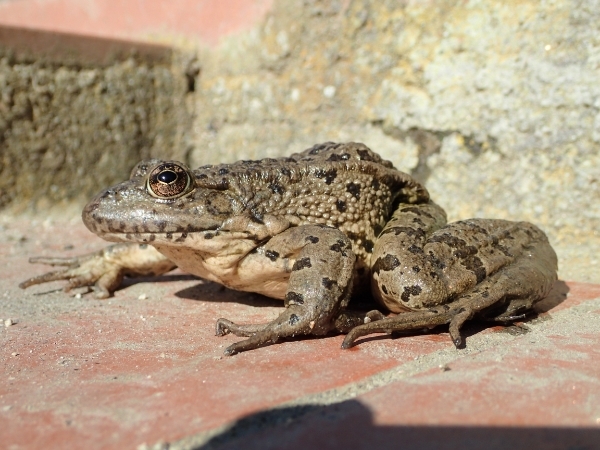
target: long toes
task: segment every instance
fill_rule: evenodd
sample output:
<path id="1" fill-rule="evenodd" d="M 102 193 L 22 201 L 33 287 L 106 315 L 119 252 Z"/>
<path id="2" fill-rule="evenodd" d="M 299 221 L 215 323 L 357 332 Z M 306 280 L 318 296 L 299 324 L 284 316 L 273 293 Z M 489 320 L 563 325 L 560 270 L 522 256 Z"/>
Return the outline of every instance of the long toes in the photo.
<path id="1" fill-rule="evenodd" d="M 75 257 L 71 258 L 51 257 L 33 257 L 29 259 L 29 263 L 36 263 L 49 265 L 54 266 L 66 266 L 79 265 L 79 258 Z"/>
<path id="2" fill-rule="evenodd" d="M 69 271 L 67 270 L 58 271 L 50 272 L 40 275 L 31 278 L 20 283 L 19 286 L 20 288 L 24 289 L 30 286 L 47 282 L 67 279 L 69 276 Z"/>
<path id="3" fill-rule="evenodd" d="M 221 318 L 217 320 L 216 325 L 215 332 L 216 336 L 223 336 L 230 333 L 231 331 L 231 327 L 236 325 L 234 323 L 226 319 L 222 318 Z"/>
<path id="4" fill-rule="evenodd" d="M 375 310 L 374 310 L 367 312 L 364 322 L 367 323 L 381 320 L 385 318 L 385 315 L 380 312 L 381 311 Z"/>
<path id="5" fill-rule="evenodd" d="M 270 333 L 260 332 L 245 340 L 235 343 L 226 348 L 223 355 L 231 356 L 244 351 L 252 350 L 265 345 L 277 343 L 278 338 L 274 336 L 273 337 Z"/>
<path id="6" fill-rule="evenodd" d="M 341 345 L 342 350 L 343 349 L 347 349 L 353 346 L 356 339 L 367 334 L 369 334 L 369 331 L 363 331 L 360 326 L 351 330 L 345 337 Z"/>
<path id="7" fill-rule="evenodd" d="M 465 345 L 462 337 L 460 333 L 460 329 L 465 322 L 472 316 L 473 312 L 471 309 L 462 308 L 453 316 L 450 322 L 449 331 L 450 337 L 456 348 L 461 348 Z"/>

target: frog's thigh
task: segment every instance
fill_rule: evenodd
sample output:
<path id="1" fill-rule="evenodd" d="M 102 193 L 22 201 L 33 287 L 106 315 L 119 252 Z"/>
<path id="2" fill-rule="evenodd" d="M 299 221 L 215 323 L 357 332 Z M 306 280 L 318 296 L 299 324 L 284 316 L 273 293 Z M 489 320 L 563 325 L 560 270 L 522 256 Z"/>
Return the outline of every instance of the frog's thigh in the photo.
<path id="1" fill-rule="evenodd" d="M 449 225 L 433 234 L 421 250 L 438 270 L 437 279 L 443 281 L 443 287 L 446 291 L 445 301 L 435 303 L 426 298 L 420 298 L 419 311 L 408 312 L 354 328 L 345 339 L 343 347 L 350 347 L 357 338 L 371 333 L 397 331 L 431 327 L 450 322 L 450 334 L 455 345 L 461 346 L 460 326 L 475 315 L 485 318 L 502 321 L 513 320 L 547 295 L 557 278 L 557 258 L 544 233 L 533 225 L 525 222 L 511 222 L 495 220 L 476 219 Z M 409 303 L 413 296 L 408 297 L 401 302 Z M 462 234 L 454 234 L 452 230 L 463 230 Z M 429 289 L 426 284 L 419 293 Z"/>
<path id="2" fill-rule="evenodd" d="M 382 249 L 378 249 L 377 260 L 373 265 L 373 288 L 382 290 L 379 296 L 390 310 L 396 312 L 426 308 L 446 303 L 469 291 L 492 275 L 511 266 L 530 265 L 555 278 L 556 258 L 543 232 L 533 225 L 525 222 L 483 219 L 472 219 L 450 224 L 431 234 L 424 242 L 418 239 L 412 245 L 404 232 L 396 244 L 387 235 Z M 529 256 L 531 249 L 536 249 L 538 257 Z M 399 255 L 393 259 L 392 252 Z M 394 262 L 387 265 L 381 262 Z"/>
<path id="3" fill-rule="evenodd" d="M 279 317 L 263 327 L 254 327 L 255 333 L 248 339 L 232 345 L 226 351 L 227 355 L 258 347 L 265 344 L 275 342 L 280 338 L 303 334 L 313 334 L 322 335 L 334 328 L 337 315 L 348 303 L 351 291 L 353 270 L 355 259 L 350 240 L 338 229 L 313 225 L 292 228 L 271 239 L 265 246 L 265 251 L 272 255 L 293 261 L 289 278 L 289 285 L 284 299 L 286 308 Z M 228 321 L 220 320 L 217 325 L 217 332 L 221 331 L 219 325 L 235 333 L 237 326 Z"/>
<path id="4" fill-rule="evenodd" d="M 389 310 L 393 312 L 401 312 L 419 307 L 419 299 L 426 299 L 430 303 L 443 303 L 448 296 L 444 280 L 440 280 L 435 266 L 423 251 L 428 237 L 445 223 L 445 212 L 433 202 L 420 205 L 400 205 L 377 239 L 371 258 L 371 284 L 372 292 L 377 300 Z"/>
<path id="5" fill-rule="evenodd" d="M 449 303 L 417 311 L 411 311 L 356 327 L 349 332 L 341 346 L 348 349 L 359 337 L 374 333 L 389 333 L 393 331 L 402 331 L 427 328 L 450 323 L 450 336 L 454 344 L 459 347 L 464 343 L 460 334 L 460 329 L 464 322 L 477 315 L 483 318 L 501 321 L 515 320 L 548 294 L 556 279 L 556 255 L 548 243 L 541 241 L 529 247 L 516 258 L 514 262 L 488 277 L 471 290 L 463 294 Z"/>

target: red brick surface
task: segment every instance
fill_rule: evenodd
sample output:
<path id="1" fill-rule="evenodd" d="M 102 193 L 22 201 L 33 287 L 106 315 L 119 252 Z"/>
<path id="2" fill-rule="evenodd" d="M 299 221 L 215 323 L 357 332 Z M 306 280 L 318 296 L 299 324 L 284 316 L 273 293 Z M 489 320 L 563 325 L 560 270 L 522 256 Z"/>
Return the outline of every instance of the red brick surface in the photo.
<path id="1" fill-rule="evenodd" d="M 0 318 L 18 322 L 0 331 L 0 440 L 6 448 L 132 448 L 144 442 L 173 441 L 236 421 L 244 416 L 277 418 L 280 412 L 269 412 L 270 408 L 308 396 L 311 404 L 291 426 L 253 430 L 251 441 L 280 448 L 306 448 L 306 442 L 330 442 L 331 449 L 366 441 L 369 434 L 384 441 L 393 436 L 450 436 L 466 427 L 476 435 L 484 427 L 507 427 L 504 436 L 514 435 L 523 426 L 554 433 L 557 427 L 575 427 L 575 431 L 594 433 L 600 423 L 600 334 L 589 331 L 598 320 L 600 285 L 559 282 L 545 309 L 551 309 L 529 326 L 541 329 L 506 341 L 509 336 L 502 327 L 467 329 L 467 345 L 480 346 L 470 351 L 454 351 L 446 332 L 395 338 L 377 336 L 364 339 L 358 347 L 344 351 L 339 348 L 342 336 L 286 342 L 231 357 L 221 357 L 224 347 L 239 338 L 214 336 L 214 322 L 219 316 L 242 322 L 270 321 L 281 309 L 280 303 L 258 296 L 230 291 L 179 273 L 128 285 L 110 300 L 97 300 L 89 296 L 77 299 L 55 290 L 60 283 L 20 290 L 15 286 L 23 279 L 44 271 L 46 267 L 28 265 L 27 258 L 33 255 L 77 254 L 105 245 L 79 225 L 50 225 L 23 222 L 7 224 L 1 234 Z M 391 368 L 397 377 L 350 400 L 334 406 L 312 405 L 311 397 L 341 387 L 357 387 Z M 419 361 L 441 354 L 450 355 L 446 367 L 418 365 Z M 568 321 L 561 317 L 588 305 L 597 305 Z M 482 335 L 492 338 L 479 344 Z"/>
<path id="2" fill-rule="evenodd" d="M 118 39 L 142 40 L 172 37 L 186 37 L 192 39 L 198 39 L 205 44 L 216 45 L 222 37 L 247 29 L 261 19 L 271 6 L 273 0 L 171 0 L 167 2 L 160 0 L 19 0 L 0 1 L 0 25 L 30 28 L 39 30 Z"/>

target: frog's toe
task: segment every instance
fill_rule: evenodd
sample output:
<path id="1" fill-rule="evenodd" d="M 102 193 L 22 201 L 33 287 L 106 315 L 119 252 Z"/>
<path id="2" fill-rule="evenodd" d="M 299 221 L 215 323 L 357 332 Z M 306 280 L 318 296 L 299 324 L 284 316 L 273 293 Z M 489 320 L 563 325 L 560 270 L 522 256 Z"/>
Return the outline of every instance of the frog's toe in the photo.
<path id="1" fill-rule="evenodd" d="M 230 333 L 231 332 L 231 328 L 235 326 L 235 324 L 227 319 L 221 318 L 217 320 L 215 330 L 215 335 L 218 336 L 224 336 Z"/>
<path id="2" fill-rule="evenodd" d="M 232 322 L 226 319 L 222 318 L 217 320 L 216 327 L 216 336 L 223 336 L 230 333 L 240 337 L 247 337 L 251 336 L 260 331 L 266 328 L 269 324 L 255 324 L 239 325 Z"/>
<path id="3" fill-rule="evenodd" d="M 224 356 L 232 356 L 238 353 L 245 351 L 251 350 L 267 345 L 275 344 L 279 338 L 276 334 L 272 333 L 264 332 L 258 332 L 247 339 L 233 344 L 227 347 L 224 352 Z"/>
<path id="4" fill-rule="evenodd" d="M 460 329 L 464 323 L 472 317 L 473 313 L 472 309 L 466 308 L 460 308 L 452 318 L 450 322 L 449 331 L 450 337 L 456 348 L 464 348 L 464 341 L 460 332 Z"/>
<path id="5" fill-rule="evenodd" d="M 342 350 L 352 347 L 357 339 L 363 336 L 375 333 L 383 333 L 390 334 L 395 331 L 403 331 L 432 328 L 438 325 L 449 323 L 457 313 L 441 308 L 434 308 L 424 311 L 410 312 L 402 313 L 392 317 L 388 317 L 353 328 L 346 336 L 341 346 Z M 459 329 L 464 321 L 456 323 Z"/>
<path id="6" fill-rule="evenodd" d="M 30 263 L 39 264 L 43 264 L 53 266 L 78 266 L 80 261 L 80 257 L 73 257 L 69 258 L 61 257 L 31 257 L 29 260 Z"/>

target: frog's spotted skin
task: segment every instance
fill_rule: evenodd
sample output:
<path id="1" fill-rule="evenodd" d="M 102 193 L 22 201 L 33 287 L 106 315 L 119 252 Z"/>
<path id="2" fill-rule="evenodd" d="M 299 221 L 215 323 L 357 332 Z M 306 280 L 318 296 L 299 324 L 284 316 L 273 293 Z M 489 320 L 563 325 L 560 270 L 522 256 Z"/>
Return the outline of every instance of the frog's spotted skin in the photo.
<path id="1" fill-rule="evenodd" d="M 291 336 L 308 334 L 323 335 L 332 330 L 350 332 L 342 345 L 347 348 L 359 337 L 369 333 L 422 328 L 448 323 L 453 341 L 460 346 L 460 325 L 474 316 L 506 322 L 520 316 L 546 295 L 556 279 L 556 257 L 543 232 L 529 223 L 476 219 L 446 225 L 445 212 L 430 200 L 426 188 L 360 143 L 324 143 L 285 158 L 248 161 L 204 167 L 191 171 L 180 163 L 149 160 L 136 165 L 129 180 L 103 192 L 87 205 L 82 216 L 89 229 L 107 240 L 130 242 L 131 248 L 138 247 L 136 258 L 127 257 L 127 251 L 118 251 L 107 266 L 105 254 L 74 261 L 69 269 L 23 282 L 23 286 L 61 278 L 70 280 L 70 286 L 95 283 L 101 296 L 115 289 L 123 274 L 145 273 L 151 260 L 156 274 L 174 266 L 234 289 L 255 292 L 284 300 L 285 310 L 273 323 L 254 325 L 237 325 L 223 318 L 217 322 L 217 334 L 231 333 L 249 338 L 227 348 L 227 355 L 251 349 Z M 389 310 L 401 314 L 386 318 L 376 310 L 364 314 L 345 310 L 352 292 L 364 292 L 369 283 L 375 298 Z M 137 244 L 151 244 L 142 257 Z M 82 276 L 82 272 L 93 272 L 94 276 Z"/>

